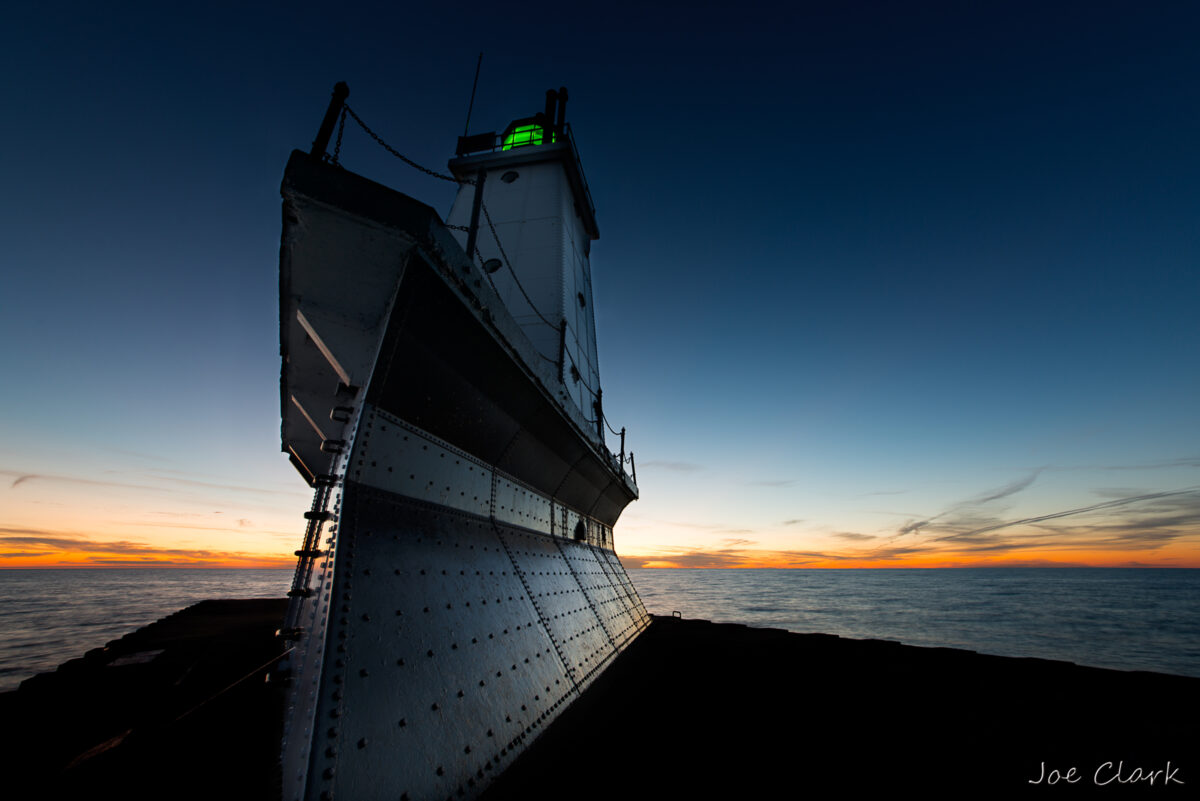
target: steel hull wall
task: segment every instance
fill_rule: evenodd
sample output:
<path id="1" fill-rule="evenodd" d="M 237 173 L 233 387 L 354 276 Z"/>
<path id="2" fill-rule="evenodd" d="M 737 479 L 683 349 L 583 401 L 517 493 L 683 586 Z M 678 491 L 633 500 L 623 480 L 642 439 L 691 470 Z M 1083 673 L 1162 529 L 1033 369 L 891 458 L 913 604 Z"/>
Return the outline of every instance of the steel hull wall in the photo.
<path id="1" fill-rule="evenodd" d="M 572 701 L 648 623 L 647 614 L 613 550 L 559 532 L 564 509 L 535 490 L 393 416 L 367 406 L 341 496 L 323 664 L 317 684 L 312 746 L 303 798 L 444 798 L 476 795 Z"/>
<path id="2" fill-rule="evenodd" d="M 328 527 L 298 554 L 312 578 L 293 591 L 294 652 L 282 763 L 284 799 L 465 798 L 477 795 L 648 625 L 649 617 L 612 548 L 612 526 L 638 490 L 568 399 L 560 371 L 546 364 L 429 208 L 367 180 L 294 154 L 284 181 L 285 210 L 281 268 L 284 443 L 311 482 L 333 487 L 330 506 L 309 513 Z"/>

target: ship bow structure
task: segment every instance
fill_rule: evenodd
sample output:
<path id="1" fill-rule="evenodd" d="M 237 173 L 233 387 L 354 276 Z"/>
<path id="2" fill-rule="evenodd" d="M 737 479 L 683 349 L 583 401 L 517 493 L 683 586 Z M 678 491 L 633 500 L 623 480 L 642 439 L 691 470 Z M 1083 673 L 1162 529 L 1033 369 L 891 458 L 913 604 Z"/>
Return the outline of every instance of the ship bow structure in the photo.
<path id="1" fill-rule="evenodd" d="M 282 446 L 315 493 L 284 632 L 293 644 L 281 774 L 284 799 L 448 798 L 477 796 L 647 625 L 650 618 L 613 549 L 613 526 L 638 489 L 604 441 L 588 268 L 571 236 L 594 235 L 595 225 L 553 192 L 551 201 L 566 209 L 548 228 L 553 247 L 531 249 L 528 260 L 547 280 L 491 277 L 483 266 L 507 236 L 478 237 L 473 260 L 464 252 L 464 231 L 448 228 L 431 207 L 297 150 L 285 170 L 281 262 Z M 547 185 L 558 174 L 567 193 L 579 191 L 578 159 L 561 126 L 542 143 L 529 143 L 525 162 L 509 149 L 458 158 L 462 171 L 482 178 L 462 186 L 455 218 L 493 173 L 523 172 Z M 522 224 L 500 193 L 493 198 L 481 196 L 499 226 Z M 531 336 L 531 312 L 559 325 L 553 336 Z M 535 297 L 526 308 L 510 309 L 514 284 Z M 491 179 L 499 191 L 516 182 Z"/>

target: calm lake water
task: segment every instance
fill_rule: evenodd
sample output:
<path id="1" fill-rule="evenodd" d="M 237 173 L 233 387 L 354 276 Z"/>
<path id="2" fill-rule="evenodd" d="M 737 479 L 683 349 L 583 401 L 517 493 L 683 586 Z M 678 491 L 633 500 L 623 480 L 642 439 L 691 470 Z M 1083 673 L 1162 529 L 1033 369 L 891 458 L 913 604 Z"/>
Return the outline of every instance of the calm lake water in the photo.
<path id="1" fill-rule="evenodd" d="M 137 569 L 0 570 L 0 691 L 13 689 L 23 680 L 36 673 L 52 670 L 62 663 L 194 603 L 212 598 L 284 597 L 291 584 L 293 570 Z"/>
<path id="2" fill-rule="evenodd" d="M 864 639 L 887 639 L 913 645 L 961 648 L 991 654 L 1064 660 L 1091 666 L 1200 676 L 1200 570 L 1179 569 L 1037 568 L 996 569 L 727 570 L 629 570 L 650 613 L 666 615 L 678 610 L 682 616 Z"/>
<path id="3" fill-rule="evenodd" d="M 1200 571 L 1164 569 L 1038 569 L 872 570 L 633 570 L 629 571 L 651 614 L 669 615 L 676 610 L 688 617 L 858 638 L 890 639 L 914 645 L 954 647 L 1010 656 L 1033 656 L 1128 670 L 1149 670 L 1200 677 Z M 106 570 L 0 570 L 0 691 L 13 689 L 22 681 L 193 603 L 210 598 L 284 597 L 293 570 L 110 569 Z"/>

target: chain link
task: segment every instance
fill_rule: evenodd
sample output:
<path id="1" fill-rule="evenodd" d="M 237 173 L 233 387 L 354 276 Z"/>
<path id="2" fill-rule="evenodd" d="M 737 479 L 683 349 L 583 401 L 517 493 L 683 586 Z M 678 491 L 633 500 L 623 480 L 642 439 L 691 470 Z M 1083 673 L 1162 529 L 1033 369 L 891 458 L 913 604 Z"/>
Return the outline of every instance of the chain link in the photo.
<path id="1" fill-rule="evenodd" d="M 331 159 L 331 163 L 336 166 L 340 166 L 339 158 L 341 149 L 345 125 L 346 115 L 346 109 L 344 105 L 340 117 L 339 126 L 334 151 Z"/>
<path id="2" fill-rule="evenodd" d="M 526 292 L 508 258 L 501 243 L 494 225 L 486 206 L 480 203 L 489 227 L 506 266 L 507 266 L 514 281 L 521 293 L 536 315 L 550 328 L 557 330 L 558 327 L 545 318 L 538 309 Z"/>
<path id="3" fill-rule="evenodd" d="M 368 135 L 387 151 L 410 166 L 433 177 L 458 184 L 474 185 L 474 181 L 468 180 L 461 180 L 449 175 L 442 174 L 418 164 L 400 153 L 388 144 L 365 124 L 349 105 L 345 104 L 343 108 L 359 125 Z"/>

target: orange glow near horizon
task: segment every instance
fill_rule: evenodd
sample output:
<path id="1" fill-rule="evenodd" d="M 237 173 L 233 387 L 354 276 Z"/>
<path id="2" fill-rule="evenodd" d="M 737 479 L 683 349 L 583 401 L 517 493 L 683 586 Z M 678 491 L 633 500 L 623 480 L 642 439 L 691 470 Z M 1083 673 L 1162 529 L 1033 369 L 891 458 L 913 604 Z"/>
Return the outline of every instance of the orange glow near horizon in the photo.
<path id="1" fill-rule="evenodd" d="M 883 558 L 868 553 L 831 550 L 823 552 L 729 548 L 675 547 L 659 553 L 620 553 L 621 560 L 627 567 L 651 569 L 827 569 L 1014 567 L 1167 567 L 1200 568 L 1200 549 L 1186 541 L 1152 549 L 1106 551 L 1065 546 L 1024 549 L 986 556 L 958 550 L 934 550 Z M 14 529 L 7 529 L 0 555 L 0 569 L 173 567 L 202 568 L 290 568 L 296 564 L 291 549 L 299 545 L 302 532 L 285 537 L 296 545 L 279 550 L 278 540 L 260 543 L 267 547 L 260 551 L 242 550 L 249 543 L 240 531 L 215 531 L 204 547 L 187 547 L 196 541 L 172 541 L 165 535 L 154 537 L 154 541 L 125 539 L 102 539 L 74 533 L 36 532 L 38 536 L 20 537 Z"/>
<path id="2" fill-rule="evenodd" d="M 1200 557 L 1194 549 L 1181 548 L 1174 551 L 1134 554 L 1127 552 L 1105 552 L 1063 551 L 1047 552 L 1031 551 L 1026 554 L 1008 554 L 1003 556 L 981 557 L 964 554 L 925 554 L 898 559 L 860 558 L 831 555 L 827 558 L 798 558 L 793 554 L 766 552 L 746 552 L 736 555 L 693 551 L 675 556 L 622 554 L 620 558 L 625 567 L 647 569 L 864 569 L 1026 567 L 1159 567 L 1200 568 Z"/>
<path id="3" fill-rule="evenodd" d="M 1081 503 L 1068 499 L 1049 507 L 1070 510 L 1068 514 L 1034 515 L 1036 526 L 1022 520 L 984 530 L 981 537 L 959 536 L 953 528 L 881 527 L 823 524 L 822 528 L 750 522 L 727 527 L 693 522 L 682 523 L 633 514 L 616 527 L 617 549 L 626 567 L 657 569 L 771 568 L 776 569 L 1020 567 L 1200 567 L 1200 531 L 1193 531 L 1185 514 L 1200 506 L 1200 493 L 1190 490 L 1144 496 L 1153 504 L 1142 506 Z M 6 471 L 11 480 L 5 491 L 5 519 L 0 520 L 0 569 L 176 567 L 205 568 L 293 568 L 305 533 L 301 512 L 309 506 L 307 487 L 279 490 L 272 484 L 222 486 L 205 480 L 143 475 L 110 480 Z M 285 472 L 277 486 L 294 483 Z"/>
<path id="4" fill-rule="evenodd" d="M 688 570 L 695 567 L 704 570 L 753 570 L 760 567 L 769 570 L 804 570 L 809 567 L 830 570 L 860 568 L 1001 567 L 1177 567 L 1200 568 L 1200 549 L 1187 542 L 1162 548 L 1141 550 L 1102 550 L 1064 547 L 1037 549 L 987 556 L 952 550 L 907 555 L 900 558 L 881 559 L 866 555 L 858 556 L 846 553 L 808 554 L 751 549 L 740 550 L 720 549 L 711 550 L 678 548 L 669 554 L 619 554 L 624 566 L 656 570 Z"/>
<path id="5" fill-rule="evenodd" d="M 294 567 L 296 560 L 295 556 L 209 551 L 182 552 L 178 550 L 145 548 L 134 554 L 120 548 L 106 549 L 102 543 L 85 550 L 33 551 L 26 553 L 7 553 L 0 557 L 0 569 L 56 569 L 133 568 L 137 567 L 156 568 L 227 568 L 265 569 Z"/>

